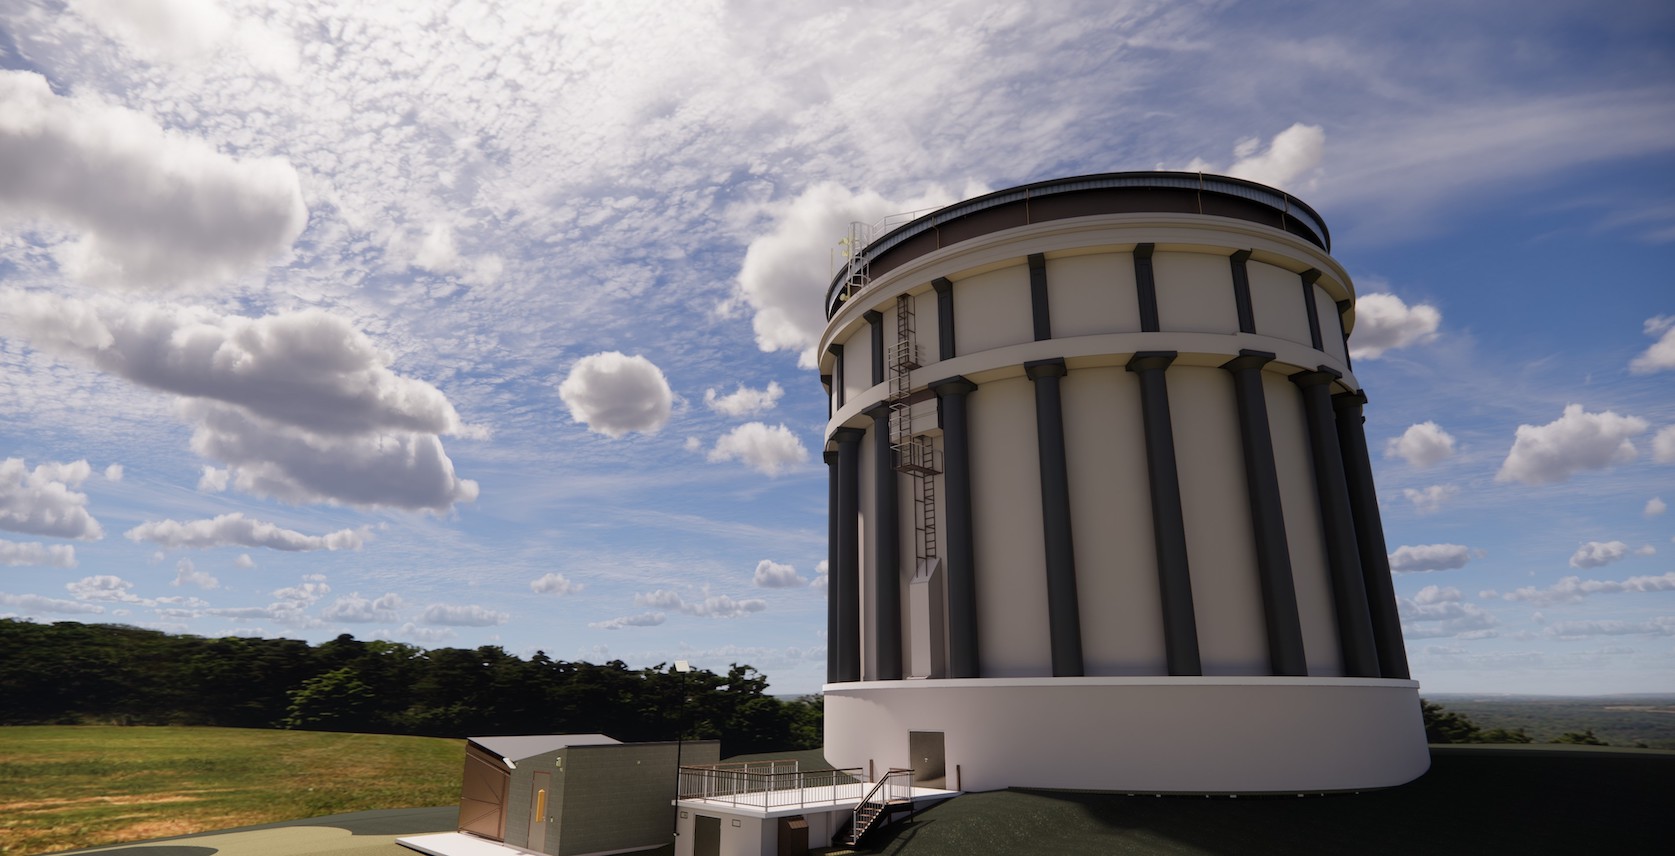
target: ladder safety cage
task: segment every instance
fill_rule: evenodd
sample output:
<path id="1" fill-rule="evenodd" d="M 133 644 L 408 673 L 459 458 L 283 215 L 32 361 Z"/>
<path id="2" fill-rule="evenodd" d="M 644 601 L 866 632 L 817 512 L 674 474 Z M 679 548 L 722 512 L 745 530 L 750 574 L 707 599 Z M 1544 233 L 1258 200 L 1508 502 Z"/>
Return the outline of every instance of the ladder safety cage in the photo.
<path id="1" fill-rule="evenodd" d="M 914 414 L 915 400 L 912 372 L 921 367 L 915 327 L 915 297 L 909 293 L 896 297 L 895 340 L 887 350 L 889 373 L 888 401 L 891 412 L 891 440 L 895 470 L 911 477 L 913 486 L 916 570 L 932 566 L 938 554 L 937 541 L 935 477 L 940 471 L 932 438 L 914 433 Z"/>

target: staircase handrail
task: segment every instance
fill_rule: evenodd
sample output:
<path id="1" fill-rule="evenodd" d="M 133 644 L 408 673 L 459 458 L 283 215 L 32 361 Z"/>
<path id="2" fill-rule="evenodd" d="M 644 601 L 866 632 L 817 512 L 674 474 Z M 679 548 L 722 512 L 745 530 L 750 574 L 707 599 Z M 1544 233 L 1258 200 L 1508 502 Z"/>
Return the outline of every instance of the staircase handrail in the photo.
<path id="1" fill-rule="evenodd" d="M 893 778 L 903 775 L 912 775 L 913 768 L 890 768 L 886 773 L 863 798 L 852 811 L 851 831 L 851 844 L 858 843 L 870 828 L 871 822 L 863 829 L 860 822 L 860 815 L 863 808 L 870 804 L 874 804 L 874 798 L 881 789 L 886 789 Z M 887 810 L 891 800 L 890 791 L 886 790 L 884 801 L 876 803 L 879 807 L 879 813 L 874 817 L 873 822 Z M 909 789 L 909 800 L 911 803 L 911 789 Z"/>

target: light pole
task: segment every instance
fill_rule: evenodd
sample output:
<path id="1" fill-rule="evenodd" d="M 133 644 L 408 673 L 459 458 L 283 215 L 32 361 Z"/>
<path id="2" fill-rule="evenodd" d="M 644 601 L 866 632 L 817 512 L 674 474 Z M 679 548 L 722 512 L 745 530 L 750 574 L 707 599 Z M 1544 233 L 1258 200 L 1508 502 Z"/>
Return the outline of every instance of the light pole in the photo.
<path id="1" fill-rule="evenodd" d="M 677 739 L 677 761 L 675 775 L 674 812 L 672 833 L 678 853 L 680 783 L 687 700 L 687 675 L 692 670 L 687 660 L 675 660 L 673 670 L 681 676 L 680 689 L 681 695 Z"/>

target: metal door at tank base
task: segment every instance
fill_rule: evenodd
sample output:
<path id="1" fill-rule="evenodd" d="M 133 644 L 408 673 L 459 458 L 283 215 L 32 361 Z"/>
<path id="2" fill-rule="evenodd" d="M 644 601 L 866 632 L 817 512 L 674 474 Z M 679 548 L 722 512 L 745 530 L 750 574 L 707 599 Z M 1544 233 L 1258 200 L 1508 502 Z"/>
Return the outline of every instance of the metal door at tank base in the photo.
<path id="1" fill-rule="evenodd" d="M 944 732 L 932 732 L 910 731 L 909 736 L 910 759 L 913 772 L 912 782 L 915 787 L 946 788 L 946 763 L 944 741 Z"/>

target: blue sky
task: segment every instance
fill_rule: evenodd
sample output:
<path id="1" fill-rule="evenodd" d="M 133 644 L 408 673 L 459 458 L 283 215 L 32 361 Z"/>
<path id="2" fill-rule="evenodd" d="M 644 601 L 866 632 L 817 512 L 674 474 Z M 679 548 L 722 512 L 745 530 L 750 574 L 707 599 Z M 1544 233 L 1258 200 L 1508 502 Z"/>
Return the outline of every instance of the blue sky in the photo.
<path id="1" fill-rule="evenodd" d="M 807 359 L 843 226 L 1039 179 L 1129 169 L 1190 169 L 1239 175 L 1289 190 L 1321 211 L 1360 296 L 1356 373 L 1369 392 L 1368 429 L 1414 672 L 1427 692 L 1675 692 L 1675 362 L 1675 9 L 1655 3 L 628 3 L 436 3 L 411 14 L 368 4 L 217 0 L 69 0 L 5 4 L 0 28 L 0 614 L 39 620 L 111 621 L 205 635 L 380 638 L 646 665 L 683 657 L 709 669 L 750 662 L 781 692 L 816 691 L 824 673 L 825 472 L 818 455 L 825 405 Z"/>

